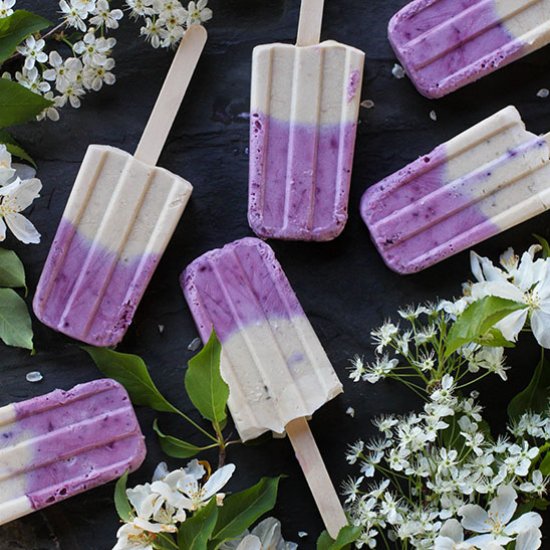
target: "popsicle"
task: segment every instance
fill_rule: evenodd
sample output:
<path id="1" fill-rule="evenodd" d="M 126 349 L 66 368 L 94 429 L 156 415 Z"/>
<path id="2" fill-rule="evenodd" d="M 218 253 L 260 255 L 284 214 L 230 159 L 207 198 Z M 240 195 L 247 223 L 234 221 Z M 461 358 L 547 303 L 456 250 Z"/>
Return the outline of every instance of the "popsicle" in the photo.
<path id="1" fill-rule="evenodd" d="M 97 346 L 113 346 L 122 339 L 146 288 L 180 219 L 192 191 L 192 185 L 182 178 L 155 166 L 206 41 L 206 31 L 201 26 L 191 26 L 183 38 L 140 142 L 134 155 L 110 146 L 90 145 L 84 159 L 61 220 L 39 282 L 33 304 L 36 315 L 46 325 L 73 338 Z"/>
<path id="2" fill-rule="evenodd" d="M 324 0 L 302 0 L 297 45 L 272 44 L 257 46 L 253 51 L 250 129 L 249 209 L 248 216 L 250 226 L 259 237 L 291 240 L 324 241 L 335 239 L 344 228 L 348 214 L 348 202 L 365 54 L 358 49 L 333 41 L 319 42 Z"/>
<path id="3" fill-rule="evenodd" d="M 145 458 L 146 450 L 142 433 L 125 389 L 113 380 L 103 379 L 76 386 L 70 391 L 56 390 L 48 394 L 0 408 L 0 524 L 3 524 L 120 477 L 124 472 L 137 470 Z"/>
<path id="4" fill-rule="evenodd" d="M 550 206 L 550 134 L 541 137 L 527 131 L 519 113 L 515 107 L 509 106 L 435 149 L 398 172 L 369 188 L 361 200 L 361 214 L 370 231 L 373 240 L 387 265 L 392 269 L 403 274 L 417 272 L 430 266 L 547 210 Z"/>
<path id="5" fill-rule="evenodd" d="M 306 420 L 319 408 L 342 391 L 342 387 L 331 364 L 271 248 L 256 238 L 244 238 L 207 253 L 192 262 L 182 274 L 181 282 L 184 293 L 203 341 L 207 341 L 214 327 L 222 345 L 222 375 L 230 387 L 229 407 L 237 429 L 243 441 L 251 440 L 268 431 L 288 434 L 329 532 L 334 537 L 347 522 Z"/>
<path id="6" fill-rule="evenodd" d="M 550 0 L 415 0 L 398 12 L 389 22 L 389 38 L 398 58 L 416 87 L 424 95 L 431 98 L 439 98 L 483 77 L 512 62 L 535 51 L 550 43 Z"/>

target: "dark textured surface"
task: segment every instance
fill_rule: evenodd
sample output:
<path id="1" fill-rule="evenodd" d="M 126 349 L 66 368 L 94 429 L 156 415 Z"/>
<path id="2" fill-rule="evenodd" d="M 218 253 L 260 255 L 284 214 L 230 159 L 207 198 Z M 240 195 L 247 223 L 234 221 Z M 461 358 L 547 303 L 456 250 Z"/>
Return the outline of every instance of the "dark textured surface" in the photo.
<path id="1" fill-rule="evenodd" d="M 550 100 L 536 98 L 538 89 L 550 86 L 550 49 L 545 49 L 445 99 L 433 103 L 419 95 L 406 79 L 396 80 L 390 72 L 395 60 L 386 38 L 386 23 L 405 0 L 327 0 L 323 37 L 343 41 L 366 51 L 366 68 L 362 99 L 373 99 L 375 108 L 361 111 L 350 204 L 350 220 L 342 236 L 329 244 L 271 243 L 344 384 L 346 393 L 320 410 L 311 423 L 336 484 L 349 474 L 344 458 L 345 445 L 372 431 L 369 420 L 381 412 L 408 410 L 417 404 L 399 387 L 393 384 L 355 385 L 346 378 L 346 367 L 353 354 L 370 354 L 369 331 L 403 304 L 460 293 L 460 283 L 469 277 L 468 253 L 463 253 L 419 275 L 403 278 L 387 270 L 373 247 L 357 210 L 364 189 L 442 142 L 508 104 L 517 104 L 531 130 L 540 134 L 550 129 Z M 193 182 L 196 190 L 120 350 L 144 356 L 159 387 L 179 406 L 190 409 L 183 390 L 183 373 L 190 354 L 186 347 L 197 334 L 178 285 L 178 274 L 192 259 L 212 248 L 251 233 L 246 223 L 248 123 L 245 116 L 249 100 L 249 76 L 251 50 L 256 44 L 294 39 L 299 5 L 298 0 L 210 0 L 215 16 L 209 27 L 210 40 L 159 164 Z M 89 143 L 110 144 L 130 151 L 134 150 L 172 56 L 164 51 L 155 51 L 138 39 L 138 26 L 126 19 L 116 36 L 117 85 L 86 97 L 81 110 L 64 110 L 61 122 L 28 125 L 16 133 L 37 161 L 44 189 L 30 216 L 44 236 L 40 246 L 20 246 L 10 237 L 6 244 L 20 254 L 28 270 L 30 289 L 34 288 L 83 155 Z M 112 501 L 112 484 L 77 497 L 0 529 L 0 549 L 61 550 L 107 550 L 113 546 L 118 525 Z M 99 373 L 77 345 L 34 321 L 37 355 L 2 347 L 0 405 L 96 378 Z M 301 541 L 301 547 L 312 549 L 321 524 L 287 441 L 276 440 L 253 447 L 231 449 L 229 459 L 237 464 L 237 474 L 228 488 L 236 491 L 257 481 L 261 476 L 287 473 L 274 514 L 282 520 L 287 538 Z M 508 384 L 493 378 L 481 389 L 490 420 L 498 425 L 508 400 L 528 380 L 537 356 L 527 343 L 516 356 Z M 495 257 L 510 244 L 522 250 L 532 242 L 532 232 L 549 235 L 550 216 L 546 214 L 476 248 L 478 252 Z M 142 469 L 130 479 L 133 484 L 149 479 L 156 464 L 163 458 L 150 428 L 154 415 L 148 410 L 137 411 L 148 440 L 149 455 Z M 18 5 L 56 18 L 57 2 L 19 0 Z M 162 426 L 199 443 L 191 429 L 162 416 Z M 40 369 L 45 380 L 35 385 L 25 382 L 25 373 Z M 344 414 L 349 405 L 356 409 L 355 420 Z M 432 108 L 439 115 L 436 123 L 428 117 Z M 297 539 L 300 529 L 310 534 L 306 539 Z"/>

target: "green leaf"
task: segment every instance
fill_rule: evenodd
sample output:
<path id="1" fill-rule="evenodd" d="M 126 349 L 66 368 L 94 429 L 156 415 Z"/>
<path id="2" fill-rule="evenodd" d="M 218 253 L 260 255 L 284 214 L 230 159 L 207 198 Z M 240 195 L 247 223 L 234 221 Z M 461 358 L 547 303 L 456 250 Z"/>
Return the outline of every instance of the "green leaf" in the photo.
<path id="1" fill-rule="evenodd" d="M 136 405 L 144 405 L 160 412 L 179 413 L 177 409 L 165 399 L 155 385 L 149 374 L 144 362 L 138 355 L 125 354 L 104 348 L 97 348 L 89 346 L 81 346 L 91 357 L 100 371 L 108 377 L 112 378 L 122 384 L 128 392 L 132 401 Z"/>
<path id="2" fill-rule="evenodd" d="M 317 550 L 338 550 L 350 548 L 351 544 L 357 540 L 361 533 L 361 529 L 355 526 L 347 525 L 341 529 L 336 539 L 337 540 L 332 539 L 329 534 L 325 531 L 321 534 L 317 541 Z"/>
<path id="3" fill-rule="evenodd" d="M 223 379 L 220 372 L 221 346 L 213 330 L 207 343 L 201 351 L 189 361 L 189 367 L 185 376 L 185 386 L 191 401 L 204 418 L 219 426 L 227 419 L 227 402 L 229 395 L 229 388 Z"/>
<path id="4" fill-rule="evenodd" d="M 216 504 L 216 496 L 210 500 L 207 506 L 206 506 L 197 511 L 193 516 L 182 523 L 178 532 L 178 546 L 180 550 L 207 550 L 208 544 L 217 522 L 219 510 Z"/>
<path id="5" fill-rule="evenodd" d="M 40 95 L 36 94 L 19 84 L 0 77 L 0 128 L 4 128 L 10 126 L 20 124 L 32 120 L 46 108 L 50 106 L 53 102 L 44 98 Z"/>
<path id="6" fill-rule="evenodd" d="M 23 10 L 16 10 L 13 14 L 7 17 L 0 19 L 0 65 L 14 53 L 18 45 L 25 39 L 32 34 L 37 32 L 52 25 L 52 23 L 39 15 Z"/>
<path id="7" fill-rule="evenodd" d="M 523 414 L 529 411 L 537 413 L 545 411 L 548 406 L 550 395 L 550 362 L 543 357 L 537 366 L 529 385 L 522 391 L 512 399 L 508 407 L 508 415 L 511 420 L 516 420 Z"/>
<path id="8" fill-rule="evenodd" d="M 494 328 L 489 329 L 485 334 L 479 337 L 474 340 L 475 343 L 488 347 L 500 347 L 511 348 L 515 347 L 515 343 L 507 340 L 506 339 L 499 330 L 493 327 Z"/>
<path id="9" fill-rule="evenodd" d="M 244 491 L 231 495 L 225 499 L 223 507 L 220 508 L 217 522 L 212 537 L 213 542 L 208 548 L 217 548 L 222 542 L 236 537 L 240 535 L 253 524 L 256 520 L 275 506 L 280 477 L 275 478 L 263 478 L 254 486 Z"/>
<path id="10" fill-rule="evenodd" d="M 5 145 L 9 153 L 18 158 L 26 161 L 30 164 L 35 168 L 38 168 L 34 160 L 17 142 L 11 135 L 10 133 L 5 130 L 0 130 L 0 143 Z"/>
<path id="11" fill-rule="evenodd" d="M 129 471 L 126 471 L 123 476 L 118 479 L 115 488 L 114 501 L 116 510 L 121 520 L 128 523 L 133 518 L 132 508 L 127 496 L 126 491 L 128 475 Z"/>
<path id="12" fill-rule="evenodd" d="M 482 339 L 493 329 L 495 324 L 511 313 L 518 310 L 526 308 L 527 305 L 503 298 L 492 296 L 487 296 L 469 305 L 452 326 L 447 337 L 446 357 L 448 357 L 454 352 L 462 346 Z"/>
<path id="13" fill-rule="evenodd" d="M 534 234 L 534 236 L 539 242 L 542 248 L 542 254 L 544 259 L 547 259 L 550 255 L 550 245 L 547 240 L 543 237 L 536 234 Z"/>
<path id="14" fill-rule="evenodd" d="M 0 337 L 4 343 L 10 346 L 18 347 L 33 350 L 33 334 L 31 320 L 25 301 L 11 288 L 0 288 Z"/>
<path id="15" fill-rule="evenodd" d="M 155 419 L 153 426 L 154 431 L 158 434 L 160 445 L 164 453 L 173 458 L 189 458 L 197 455 L 203 448 L 194 445 L 172 436 L 163 433 L 158 426 L 158 421 Z"/>
<path id="16" fill-rule="evenodd" d="M 0 247 L 0 287 L 17 288 L 26 288 L 25 275 L 24 266 L 18 257 L 15 252 Z"/>
<path id="17" fill-rule="evenodd" d="M 542 475 L 546 477 L 546 476 L 550 475 L 550 453 L 547 453 L 541 462 L 538 468 L 541 471 Z"/>

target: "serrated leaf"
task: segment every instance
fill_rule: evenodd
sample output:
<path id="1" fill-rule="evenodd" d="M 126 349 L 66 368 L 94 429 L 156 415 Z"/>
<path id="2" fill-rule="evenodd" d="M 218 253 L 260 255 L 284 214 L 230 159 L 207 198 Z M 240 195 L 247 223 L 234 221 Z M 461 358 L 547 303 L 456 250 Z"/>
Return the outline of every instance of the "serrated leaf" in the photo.
<path id="1" fill-rule="evenodd" d="M 124 475 L 119 478 L 116 484 L 115 488 L 114 501 L 116 510 L 120 518 L 123 522 L 127 522 L 131 521 L 133 515 L 132 512 L 132 507 L 128 499 L 126 492 L 128 474 L 128 470 Z"/>
<path id="2" fill-rule="evenodd" d="M 14 53 L 18 45 L 25 39 L 32 34 L 53 25 L 50 21 L 36 14 L 23 10 L 16 10 L 13 14 L 7 17 L 0 19 L 0 65 Z"/>
<path id="3" fill-rule="evenodd" d="M 52 101 L 46 99 L 40 95 L 32 92 L 18 83 L 10 81 L 6 79 L 0 78 L 0 128 L 4 128 L 10 126 L 24 123 L 32 120 L 45 109 L 52 105 Z"/>
<path id="4" fill-rule="evenodd" d="M 220 372 L 221 346 L 213 330 L 207 343 L 201 351 L 189 361 L 189 366 L 185 376 L 185 386 L 191 401 L 204 418 L 220 426 L 227 418 L 227 402 L 229 395 L 229 387 L 223 379 Z"/>
<path id="5" fill-rule="evenodd" d="M 494 296 L 487 296 L 469 305 L 453 324 L 450 330 L 447 338 L 445 355 L 448 357 L 454 352 L 462 346 L 471 342 L 475 342 L 481 339 L 494 328 L 494 325 L 511 313 L 518 310 L 527 308 L 526 304 L 519 303 L 514 301 Z"/>
<path id="6" fill-rule="evenodd" d="M 361 534 L 361 529 L 355 526 L 347 525 L 341 529 L 336 539 L 335 540 L 331 538 L 327 531 L 324 531 L 319 537 L 317 541 L 317 550 L 341 550 L 350 548 L 353 542 L 357 540 Z"/>
<path id="7" fill-rule="evenodd" d="M 272 509 L 275 505 L 280 477 L 275 478 L 263 478 L 254 486 L 244 491 L 231 495 L 225 499 L 223 507 L 220 508 L 217 522 L 212 537 L 213 542 L 209 544 L 208 548 L 216 548 L 223 542 L 241 535 L 248 528 L 260 517 Z"/>
<path id="8" fill-rule="evenodd" d="M 26 349 L 33 350 L 33 333 L 31 320 L 27 306 L 24 300 L 11 288 L 0 288 L 0 337 L 4 343 L 10 346 L 19 347 Z"/>
<path id="9" fill-rule="evenodd" d="M 148 372 L 145 362 L 138 355 L 126 354 L 103 348 L 97 348 L 89 346 L 81 346 L 91 357 L 100 371 L 108 377 L 117 381 L 125 387 L 129 394 L 132 402 L 136 405 L 144 405 L 160 412 L 178 413 L 177 409 L 165 399 L 155 385 Z"/>
<path id="10" fill-rule="evenodd" d="M 153 426 L 154 431 L 158 435 L 161 448 L 166 455 L 175 458 L 188 458 L 196 456 L 202 450 L 202 448 L 172 436 L 163 433 L 158 426 L 158 421 L 155 419 Z"/>
<path id="11" fill-rule="evenodd" d="M 543 358 L 538 364 L 531 380 L 528 386 L 512 399 L 508 407 L 508 415 L 511 420 L 516 420 L 523 414 L 529 411 L 537 413 L 544 412 L 548 406 L 550 395 L 550 362 Z"/>
<path id="12" fill-rule="evenodd" d="M 0 247 L 0 287 L 17 288 L 26 288 L 25 273 L 23 264 L 18 257 L 15 252 Z"/>
<path id="13" fill-rule="evenodd" d="M 216 499 L 214 496 L 207 505 L 199 510 L 191 517 L 181 524 L 178 533 L 178 544 L 179 550 L 207 550 L 209 541 L 217 522 L 219 510 L 216 504 Z"/>

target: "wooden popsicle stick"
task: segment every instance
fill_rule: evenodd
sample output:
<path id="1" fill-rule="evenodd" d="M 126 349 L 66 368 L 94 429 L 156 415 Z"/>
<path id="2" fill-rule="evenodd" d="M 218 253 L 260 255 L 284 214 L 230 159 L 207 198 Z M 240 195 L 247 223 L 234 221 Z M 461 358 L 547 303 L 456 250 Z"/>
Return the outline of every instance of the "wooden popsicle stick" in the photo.
<path id="1" fill-rule="evenodd" d="M 152 112 L 134 155 L 139 160 L 153 166 L 157 163 L 185 94 L 207 39 L 207 33 L 203 26 L 193 24 L 185 33 L 178 48 Z"/>
<path id="2" fill-rule="evenodd" d="M 299 19 L 298 32 L 296 46 L 311 46 L 319 43 L 321 31 L 323 12 L 324 0 L 302 0 Z"/>
<path id="3" fill-rule="evenodd" d="M 310 429 L 309 425 L 306 419 L 302 417 L 292 421 L 286 426 L 286 430 L 316 503 L 329 535 L 335 539 L 342 527 L 346 526 L 348 522 L 337 494 Z"/>

